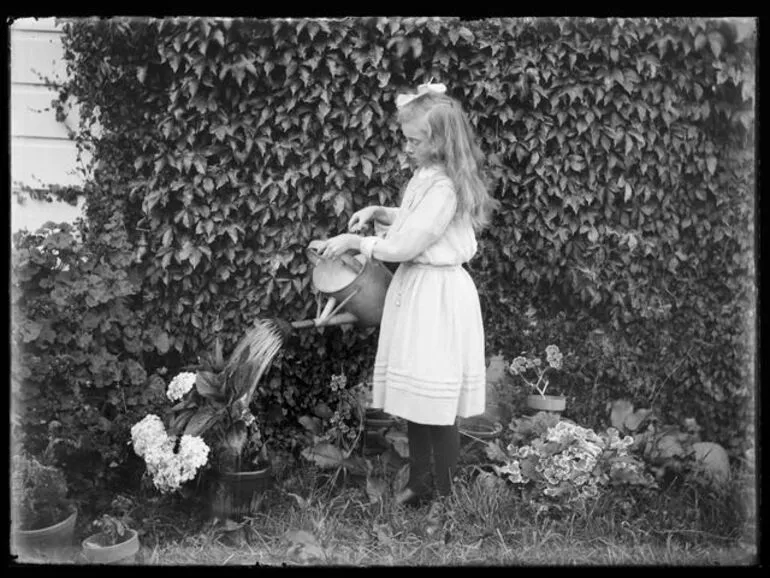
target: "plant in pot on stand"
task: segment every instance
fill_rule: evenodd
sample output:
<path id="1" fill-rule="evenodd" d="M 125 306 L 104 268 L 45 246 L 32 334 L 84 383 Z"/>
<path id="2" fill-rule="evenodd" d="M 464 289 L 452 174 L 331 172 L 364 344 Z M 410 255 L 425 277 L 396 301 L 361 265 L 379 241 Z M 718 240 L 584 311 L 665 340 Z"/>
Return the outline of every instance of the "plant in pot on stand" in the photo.
<path id="1" fill-rule="evenodd" d="M 527 397 L 527 406 L 538 411 L 561 412 L 566 408 L 566 398 L 561 395 L 546 394 L 550 383 L 551 373 L 562 368 L 563 356 L 558 347 L 554 345 L 550 345 L 545 348 L 547 365 L 543 365 L 541 358 L 532 356 L 528 357 L 520 356 L 514 358 L 509 367 L 510 374 L 521 378 L 530 388 L 536 392 Z M 528 375 L 537 377 L 530 379 Z"/>
<path id="2" fill-rule="evenodd" d="M 12 532 L 14 551 L 22 560 L 35 559 L 53 560 L 67 557 L 72 546 L 77 513 L 77 509 L 73 501 L 68 496 L 68 488 L 65 476 L 59 468 L 39 460 L 23 451 L 19 451 L 12 457 L 12 501 L 17 506 L 12 518 Z"/>
<path id="3" fill-rule="evenodd" d="M 225 363 L 219 338 L 215 342 L 213 354 L 206 357 L 196 371 L 183 371 L 174 377 L 168 387 L 167 396 L 177 403 L 166 412 L 165 423 L 157 416 L 150 414 L 132 427 L 132 439 L 135 452 L 144 458 L 155 487 L 164 492 L 179 491 L 184 483 L 195 478 L 205 465 L 215 473 L 215 484 L 212 514 L 217 517 L 236 517 L 253 511 L 270 481 L 270 465 L 258 422 L 250 409 L 251 400 L 258 383 L 282 345 L 283 335 L 272 321 L 259 321 L 245 334 Z"/>
<path id="4" fill-rule="evenodd" d="M 91 523 L 98 532 L 86 538 L 82 543 L 82 550 L 85 557 L 89 562 L 105 564 L 130 564 L 135 562 L 140 546 L 138 532 L 130 527 L 133 521 L 128 512 L 133 503 L 127 498 L 119 496 L 112 503 L 112 509 L 116 515 L 104 514 L 98 519 Z"/>

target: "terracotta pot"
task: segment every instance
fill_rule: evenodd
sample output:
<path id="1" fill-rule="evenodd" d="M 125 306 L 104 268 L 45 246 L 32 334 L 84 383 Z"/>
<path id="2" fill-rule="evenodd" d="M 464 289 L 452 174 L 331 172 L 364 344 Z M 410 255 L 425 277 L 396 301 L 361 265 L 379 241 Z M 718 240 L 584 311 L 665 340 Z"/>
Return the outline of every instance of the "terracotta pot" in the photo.
<path id="1" fill-rule="evenodd" d="M 566 406 L 566 398 L 563 396 L 533 394 L 527 397 L 527 405 L 531 408 L 540 411 L 562 412 Z"/>
<path id="2" fill-rule="evenodd" d="M 365 428 L 367 431 L 378 430 L 392 426 L 395 422 L 395 418 L 391 415 L 386 413 L 380 409 L 367 408 L 365 416 Z"/>
<path id="3" fill-rule="evenodd" d="M 66 519 L 51 526 L 33 530 L 15 530 L 13 534 L 15 549 L 18 554 L 25 557 L 55 558 L 65 556 L 68 550 L 72 548 L 74 532 L 77 516 L 77 509 L 73 507 L 71 513 Z"/>
<path id="4" fill-rule="evenodd" d="M 135 562 L 135 558 L 140 546 L 137 530 L 129 529 L 130 537 L 124 541 L 114 545 L 102 546 L 98 541 L 99 534 L 95 534 L 83 540 L 82 545 L 83 552 L 87 560 L 92 563 L 103 564 L 130 564 Z"/>
<path id="5" fill-rule="evenodd" d="M 212 507 L 214 516 L 228 518 L 235 518 L 252 514 L 260 509 L 263 495 L 272 486 L 272 467 L 268 464 L 260 469 L 248 471 L 232 472 L 219 472 Z"/>
<path id="6" fill-rule="evenodd" d="M 487 418 L 470 418 L 458 421 L 458 429 L 461 435 L 471 440 L 489 440 L 497 438 L 501 433 L 503 429 L 501 423 L 493 421 Z"/>

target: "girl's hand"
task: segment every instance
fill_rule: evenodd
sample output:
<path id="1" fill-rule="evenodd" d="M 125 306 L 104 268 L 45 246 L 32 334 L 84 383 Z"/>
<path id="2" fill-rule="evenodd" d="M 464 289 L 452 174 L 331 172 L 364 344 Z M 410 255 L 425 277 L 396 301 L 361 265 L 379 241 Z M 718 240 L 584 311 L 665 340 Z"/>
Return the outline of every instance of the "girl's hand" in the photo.
<path id="1" fill-rule="evenodd" d="M 334 259 L 351 250 L 360 250 L 360 236 L 346 233 L 331 238 L 324 241 L 312 241 L 310 247 L 316 250 L 323 258 L 330 259 Z"/>
<path id="2" fill-rule="evenodd" d="M 377 210 L 377 206 L 369 206 L 354 213 L 350 219 L 348 224 L 348 228 L 350 231 L 355 233 L 361 231 L 374 217 Z"/>

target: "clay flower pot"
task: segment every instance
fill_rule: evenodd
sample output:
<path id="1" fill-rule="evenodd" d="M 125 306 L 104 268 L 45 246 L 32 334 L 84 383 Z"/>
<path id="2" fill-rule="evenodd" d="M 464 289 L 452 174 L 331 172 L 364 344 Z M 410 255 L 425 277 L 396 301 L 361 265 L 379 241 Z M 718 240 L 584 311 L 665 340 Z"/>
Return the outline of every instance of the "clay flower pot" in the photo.
<path id="1" fill-rule="evenodd" d="M 14 536 L 15 548 L 18 554 L 26 556 L 42 557 L 46 558 L 63 556 L 73 544 L 74 531 L 77 518 L 77 509 L 73 507 L 69 516 L 60 522 L 50 526 L 33 530 L 14 530 Z"/>
<path id="2" fill-rule="evenodd" d="M 501 433 L 503 429 L 501 423 L 493 421 L 484 417 L 471 418 L 459 420 L 458 429 L 461 435 L 472 440 L 481 440 L 485 441 L 497 438 Z"/>
<path id="3" fill-rule="evenodd" d="M 527 397 L 527 406 L 538 411 L 561 412 L 566 408 L 566 398 L 563 396 L 532 394 Z"/>
<path id="4" fill-rule="evenodd" d="M 263 497 L 272 485 L 272 467 L 269 463 L 256 470 L 218 473 L 214 499 L 212 506 L 214 515 L 219 517 L 230 518 L 236 518 L 249 515 L 258 511 Z"/>
<path id="5" fill-rule="evenodd" d="M 381 409 L 367 408 L 365 415 L 365 427 L 367 431 L 375 431 L 392 426 L 395 422 L 395 418 L 391 415 L 386 413 Z"/>
<path id="6" fill-rule="evenodd" d="M 105 546 L 100 544 L 99 539 L 100 534 L 95 534 L 85 539 L 82 543 L 82 549 L 86 559 L 91 563 L 102 564 L 132 564 L 135 560 L 135 556 L 139 549 L 140 545 L 137 530 L 129 529 L 129 537 L 122 542 L 112 545 Z"/>

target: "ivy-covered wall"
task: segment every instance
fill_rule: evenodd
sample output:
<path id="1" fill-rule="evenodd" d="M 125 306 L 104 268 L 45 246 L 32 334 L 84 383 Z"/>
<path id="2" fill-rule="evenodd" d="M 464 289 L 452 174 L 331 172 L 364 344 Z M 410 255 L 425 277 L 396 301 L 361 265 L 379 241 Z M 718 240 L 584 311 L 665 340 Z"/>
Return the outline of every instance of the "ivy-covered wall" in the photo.
<path id="1" fill-rule="evenodd" d="M 652 404 L 673 419 L 694 415 L 705 428 L 704 436 L 739 451 L 745 445 L 753 392 L 753 277 L 755 32 L 750 22 L 694 19 L 489 19 L 367 18 L 334 20 L 77 20 L 67 25 L 64 43 L 70 78 L 60 92 L 81 102 L 83 122 L 79 145 L 91 149 L 98 165 L 88 193 L 88 235 L 100 235 L 119 213 L 136 259 L 147 372 L 192 361 L 220 335 L 230 347 L 256 317 L 308 318 L 316 311 L 304 249 L 310 240 L 343 232 L 351 213 L 367 204 L 396 204 L 408 177 L 394 103 L 397 92 L 434 78 L 465 104 L 480 139 L 502 208 L 480 240 L 480 254 L 469 264 L 482 297 L 488 350 L 508 357 L 555 342 L 569 356 L 562 387 L 569 398 L 570 416 L 589 425 L 604 421 L 606 401 L 624 396 L 641 406 Z M 331 372 L 346 371 L 352 384 L 370 370 L 376 342 L 375 330 L 335 329 L 299 333 L 288 345 L 258 396 L 274 417 L 272 433 L 285 432 L 295 416 L 323 399 Z"/>

